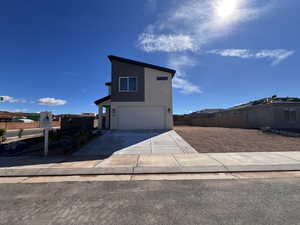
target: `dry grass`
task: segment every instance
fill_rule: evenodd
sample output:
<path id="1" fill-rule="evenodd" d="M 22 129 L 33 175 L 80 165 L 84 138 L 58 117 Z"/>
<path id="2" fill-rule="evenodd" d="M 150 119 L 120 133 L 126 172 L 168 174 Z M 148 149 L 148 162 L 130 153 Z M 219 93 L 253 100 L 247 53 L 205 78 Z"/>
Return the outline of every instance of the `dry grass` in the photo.
<path id="1" fill-rule="evenodd" d="M 226 128 L 204 127 L 181 126 L 177 126 L 173 129 L 180 135 L 200 153 L 215 152 L 241 152 L 284 151 L 300 151 L 300 138 L 286 137 L 278 135 L 272 134 L 266 134 L 259 130 L 249 129 Z"/>

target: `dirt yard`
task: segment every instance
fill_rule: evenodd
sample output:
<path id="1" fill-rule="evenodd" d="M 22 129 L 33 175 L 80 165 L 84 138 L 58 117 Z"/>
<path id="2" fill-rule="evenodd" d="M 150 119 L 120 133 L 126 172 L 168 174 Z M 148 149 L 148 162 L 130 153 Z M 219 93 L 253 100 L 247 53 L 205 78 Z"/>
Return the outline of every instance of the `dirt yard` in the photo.
<path id="1" fill-rule="evenodd" d="M 272 134 L 266 134 L 259 130 L 249 129 L 226 128 L 204 127 L 181 126 L 177 126 L 173 129 L 180 135 L 191 145 L 200 153 L 215 152 L 241 152 L 284 151 L 300 151 L 300 138 L 286 137 L 278 135 Z"/>

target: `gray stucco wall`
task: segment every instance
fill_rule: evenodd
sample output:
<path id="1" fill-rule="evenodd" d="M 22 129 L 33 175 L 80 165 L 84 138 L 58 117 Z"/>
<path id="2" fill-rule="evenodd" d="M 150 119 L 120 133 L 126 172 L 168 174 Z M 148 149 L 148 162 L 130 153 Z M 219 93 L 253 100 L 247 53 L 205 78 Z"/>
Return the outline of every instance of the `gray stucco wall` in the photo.
<path id="1" fill-rule="evenodd" d="M 127 63 L 113 60 L 112 63 L 112 89 L 111 98 L 112 102 L 144 102 L 145 98 L 145 76 L 144 67 Z M 137 77 L 137 91 L 135 92 L 119 92 L 119 77 L 123 77 L 124 76 L 133 76 Z"/>
<path id="2" fill-rule="evenodd" d="M 221 112 L 214 114 L 202 114 L 179 116 L 175 117 L 175 125 L 184 125 L 182 124 L 197 126 L 226 127 L 233 128 L 254 128 L 269 127 L 277 129 L 293 129 L 300 130 L 300 104 L 286 103 L 278 104 L 273 104 L 259 105 L 241 109 L 229 110 Z M 285 116 L 285 110 L 292 110 L 296 111 L 296 121 L 288 121 Z"/>
<path id="3" fill-rule="evenodd" d="M 300 106 L 296 104 L 283 104 L 273 108 L 274 120 L 273 128 L 290 129 L 300 129 Z M 290 110 L 295 110 L 296 112 L 296 121 L 287 121 L 284 114 L 284 111 L 289 109 Z"/>
<path id="4" fill-rule="evenodd" d="M 247 120 L 248 128 L 252 128 L 269 127 L 273 127 L 273 126 L 276 121 L 274 121 L 274 111 L 273 113 L 274 108 L 270 105 L 262 106 L 264 105 L 260 106 L 254 107 L 248 110 L 246 110 L 247 114 Z"/>

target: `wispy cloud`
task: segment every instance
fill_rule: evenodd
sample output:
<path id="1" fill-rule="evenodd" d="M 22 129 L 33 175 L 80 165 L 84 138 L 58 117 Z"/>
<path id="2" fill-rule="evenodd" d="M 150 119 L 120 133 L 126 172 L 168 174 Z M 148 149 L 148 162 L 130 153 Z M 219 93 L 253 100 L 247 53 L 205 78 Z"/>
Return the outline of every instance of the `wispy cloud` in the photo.
<path id="1" fill-rule="evenodd" d="M 21 103 L 25 103 L 27 101 L 23 99 L 20 99 L 9 96 L 0 96 L 1 97 L 3 98 L 3 101 L 1 102 L 17 103 L 17 102 Z"/>
<path id="2" fill-rule="evenodd" d="M 201 93 L 199 86 L 194 84 L 187 80 L 187 68 L 197 64 L 189 65 L 192 61 L 183 61 L 188 57 L 196 53 L 206 54 L 205 53 L 244 58 L 264 58 L 272 60 L 272 65 L 276 65 L 294 53 L 283 49 L 266 50 L 256 51 L 254 54 L 251 50 L 245 49 L 238 49 L 212 50 L 208 51 L 204 50 L 207 44 L 223 37 L 233 34 L 240 25 L 246 22 L 259 18 L 268 12 L 273 6 L 274 0 L 265 1 L 257 0 L 188 0 L 182 1 L 178 0 L 174 0 L 170 6 L 167 12 L 159 15 L 156 21 L 148 25 L 145 29 L 139 36 L 137 46 L 142 50 L 146 52 L 163 52 L 168 53 L 168 65 L 178 71 L 175 76 L 173 82 L 174 87 L 179 89 L 183 93 Z"/>
<path id="3" fill-rule="evenodd" d="M 176 69 L 176 75 L 173 79 L 173 87 L 179 89 L 180 92 L 184 94 L 201 93 L 203 93 L 202 92 L 199 86 L 192 83 L 186 79 L 186 74 L 185 70 L 188 68 L 195 66 L 197 64 L 196 60 L 186 55 L 171 55 L 168 60 L 168 66 L 173 68 Z"/>
<path id="4" fill-rule="evenodd" d="M 282 61 L 286 59 L 290 56 L 294 54 L 294 51 L 282 49 L 278 49 L 274 50 L 263 50 L 256 53 L 256 58 L 269 58 L 275 60 L 272 63 L 272 65 L 276 65 L 280 63 Z"/>
<path id="5" fill-rule="evenodd" d="M 43 105 L 54 106 L 64 105 L 68 102 L 66 100 L 53 98 L 48 97 L 37 99 L 39 100 L 33 101 L 29 101 L 22 99 L 17 98 L 9 96 L 0 96 L 3 100 L 0 101 L 1 104 L 1 102 L 18 103 L 27 103 Z M 25 111 L 28 109 L 17 109 L 15 111 Z"/>
<path id="6" fill-rule="evenodd" d="M 238 57 L 243 58 L 248 58 L 252 57 L 252 55 L 249 50 L 245 49 L 213 49 L 215 50 L 210 50 L 205 53 L 212 54 L 214 54 L 222 56 Z"/>
<path id="7" fill-rule="evenodd" d="M 191 57 L 192 56 L 184 55 L 177 55 L 171 54 L 168 60 L 168 65 L 173 68 L 179 69 L 183 67 L 192 67 L 196 65 L 197 63 L 196 59 Z"/>
<path id="8" fill-rule="evenodd" d="M 184 3 L 180 1 L 163 16 L 153 24 L 150 24 L 144 32 L 138 37 L 138 46 L 143 50 L 148 52 L 155 51 L 173 52 L 186 51 L 194 51 L 200 49 L 202 45 L 228 34 L 234 29 L 235 25 L 257 18 L 269 9 L 269 4 L 258 4 L 256 0 L 252 1 L 246 0 L 201 0 L 185 0 Z"/>
<path id="9" fill-rule="evenodd" d="M 23 109 L 18 109 L 10 110 L 10 112 L 24 112 L 29 111 L 25 108 Z"/>
<path id="10" fill-rule="evenodd" d="M 245 59 L 252 58 L 259 59 L 264 58 L 272 60 L 272 64 L 273 66 L 278 64 L 289 57 L 290 56 L 294 54 L 294 51 L 283 49 L 277 49 L 267 50 L 269 49 L 263 50 L 255 51 L 247 49 L 213 49 L 215 50 L 210 50 L 206 52 L 209 54 L 214 54 L 226 57 L 237 57 Z"/>
<path id="11" fill-rule="evenodd" d="M 157 35 L 144 33 L 139 36 L 139 42 L 138 46 L 145 51 L 148 52 L 162 51 L 167 52 L 178 52 L 187 50 L 194 51 L 198 48 L 196 44 L 193 39 L 189 36 L 180 34 L 181 35 Z"/>
<path id="12" fill-rule="evenodd" d="M 179 91 L 184 94 L 202 93 L 202 92 L 199 87 L 199 86 L 196 85 L 181 77 L 176 76 L 173 80 L 173 87 L 181 90 Z"/>
<path id="13" fill-rule="evenodd" d="M 55 106 L 64 105 L 68 102 L 65 100 L 59 99 L 47 97 L 43 98 L 38 99 L 36 103 L 40 105 Z"/>

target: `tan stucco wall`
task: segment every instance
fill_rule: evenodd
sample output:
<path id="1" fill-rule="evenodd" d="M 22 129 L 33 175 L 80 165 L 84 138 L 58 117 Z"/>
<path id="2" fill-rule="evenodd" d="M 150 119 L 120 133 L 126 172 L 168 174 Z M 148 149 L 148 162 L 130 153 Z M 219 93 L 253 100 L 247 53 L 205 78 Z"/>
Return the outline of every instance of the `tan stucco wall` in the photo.
<path id="1" fill-rule="evenodd" d="M 161 107 L 164 109 L 165 119 L 165 129 L 173 129 L 173 116 L 172 93 L 172 77 L 170 73 L 160 71 L 155 69 L 145 68 L 145 102 L 111 102 L 111 129 L 119 129 L 118 124 L 118 118 L 119 108 L 124 106 L 129 107 L 147 107 L 152 106 L 157 107 Z M 161 81 L 157 80 L 157 76 L 168 76 L 170 79 Z M 147 120 L 147 116 L 154 116 L 149 114 L 145 114 L 145 123 Z M 128 118 L 128 120 L 134 120 L 134 115 L 132 115 L 132 118 Z"/>
<path id="2" fill-rule="evenodd" d="M 160 106 L 164 106 L 165 110 L 166 122 L 166 129 L 172 129 L 173 127 L 173 112 L 172 89 L 172 77 L 171 73 L 164 72 L 157 70 L 149 68 L 145 68 L 145 104 L 152 105 Z M 157 80 L 158 75 L 159 76 L 168 76 L 169 80 Z"/>

